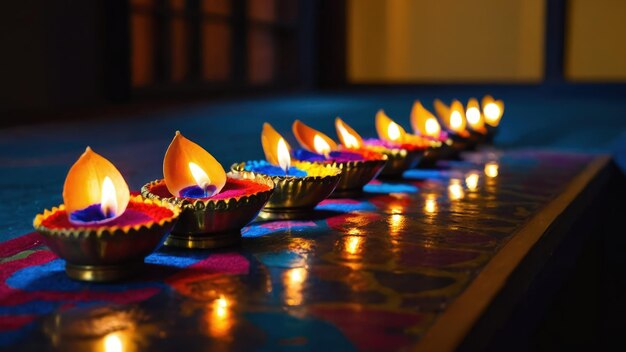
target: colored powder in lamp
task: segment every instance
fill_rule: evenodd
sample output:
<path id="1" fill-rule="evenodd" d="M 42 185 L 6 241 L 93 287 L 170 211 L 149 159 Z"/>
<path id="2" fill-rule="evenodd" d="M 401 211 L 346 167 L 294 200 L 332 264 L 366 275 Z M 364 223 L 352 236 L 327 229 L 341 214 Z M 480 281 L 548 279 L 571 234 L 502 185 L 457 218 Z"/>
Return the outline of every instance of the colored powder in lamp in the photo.
<path id="1" fill-rule="evenodd" d="M 422 150 L 426 147 L 407 143 L 397 143 L 389 142 L 384 140 L 371 138 L 373 139 L 368 139 L 363 141 L 365 145 L 371 147 L 378 147 L 390 149 L 398 148 L 402 149 L 411 150 Z"/>
<path id="2" fill-rule="evenodd" d="M 290 167 L 287 173 L 280 167 L 269 163 L 269 162 L 263 160 L 261 161 L 249 161 L 245 163 L 244 170 L 271 176 L 284 176 L 303 177 L 307 176 L 307 172 L 303 170 L 299 169 L 295 167 Z"/>
<path id="3" fill-rule="evenodd" d="M 214 195 L 217 189 L 216 185 L 209 185 L 204 188 L 195 185 L 193 186 L 187 187 L 179 191 L 180 197 L 189 198 L 206 198 L 210 197 Z"/>
<path id="4" fill-rule="evenodd" d="M 42 222 L 42 225 L 48 228 L 53 229 L 74 228 L 78 227 L 83 228 L 92 228 L 120 226 L 133 226 L 157 221 L 172 216 L 172 211 L 164 207 L 153 204 L 148 204 L 141 202 L 136 202 L 130 201 L 124 213 L 108 222 L 99 224 L 93 223 L 77 225 L 71 223 L 65 210 L 57 211 Z M 87 221 L 96 221 L 92 219 Z M 94 207 L 95 205 L 89 206 Z"/>
<path id="5" fill-rule="evenodd" d="M 212 195 L 211 197 L 201 198 L 202 199 L 221 200 L 240 197 L 265 191 L 270 189 L 269 186 L 250 180 L 241 180 L 228 177 L 226 183 L 220 192 Z M 151 193 L 163 198 L 173 197 L 167 188 L 165 182 L 160 182 L 152 187 L 150 190 Z M 187 197 L 190 198 L 198 198 L 196 197 Z"/>
<path id="6" fill-rule="evenodd" d="M 333 151 L 329 153 L 328 157 L 323 155 L 311 152 L 304 149 L 299 149 L 294 152 L 294 157 L 299 160 L 313 162 L 325 162 L 323 161 L 339 162 L 360 161 L 365 159 L 362 154 L 352 152 L 340 151 Z"/>
<path id="7" fill-rule="evenodd" d="M 102 221 L 112 217 L 116 214 L 109 213 L 105 213 L 102 211 L 101 204 L 97 203 L 89 206 L 85 208 L 70 213 L 70 220 L 74 222 L 80 222 L 85 223 L 97 221 Z"/>

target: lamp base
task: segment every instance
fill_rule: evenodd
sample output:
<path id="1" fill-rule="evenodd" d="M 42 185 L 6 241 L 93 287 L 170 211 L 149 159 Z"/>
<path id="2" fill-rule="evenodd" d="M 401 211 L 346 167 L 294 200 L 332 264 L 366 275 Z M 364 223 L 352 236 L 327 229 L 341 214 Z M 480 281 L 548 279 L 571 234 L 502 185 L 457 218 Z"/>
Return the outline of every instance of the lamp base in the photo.
<path id="1" fill-rule="evenodd" d="M 117 265 L 83 265 L 66 263 L 65 268 L 66 274 L 71 278 L 75 280 L 90 282 L 108 282 L 117 281 L 129 278 L 139 273 L 145 265 L 143 261 L 141 262 L 125 263 Z"/>
<path id="2" fill-rule="evenodd" d="M 240 230 L 227 232 L 200 234 L 188 235 L 171 233 L 167 238 L 164 244 L 167 246 L 174 247 L 192 249 L 211 249 L 235 246 L 240 244 L 242 235 Z"/>

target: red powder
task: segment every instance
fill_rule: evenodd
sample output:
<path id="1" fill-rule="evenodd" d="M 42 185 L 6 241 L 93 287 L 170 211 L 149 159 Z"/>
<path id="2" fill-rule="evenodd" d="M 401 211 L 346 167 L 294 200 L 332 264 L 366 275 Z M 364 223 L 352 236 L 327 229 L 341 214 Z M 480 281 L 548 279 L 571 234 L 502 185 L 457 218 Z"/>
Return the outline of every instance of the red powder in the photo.
<path id="1" fill-rule="evenodd" d="M 217 194 L 208 198 L 201 198 L 205 200 L 209 199 L 214 200 L 221 200 L 231 198 L 236 198 L 270 190 L 269 186 L 250 180 L 243 180 L 231 178 L 227 178 L 227 182 L 221 191 Z M 153 186 L 150 190 L 150 192 L 160 197 L 165 198 L 173 197 L 168 190 L 164 181 L 161 182 Z"/>
<path id="2" fill-rule="evenodd" d="M 136 202 L 131 200 L 128 205 L 124 213 L 119 217 L 103 224 L 89 224 L 77 226 L 73 224 L 69 221 L 66 210 L 56 212 L 52 214 L 43 221 L 42 225 L 48 228 L 53 229 L 74 228 L 78 227 L 85 228 L 96 228 L 104 226 L 110 227 L 113 226 L 131 226 L 161 220 L 172 216 L 173 212 L 166 208 L 153 204 L 148 204 L 141 202 Z"/>

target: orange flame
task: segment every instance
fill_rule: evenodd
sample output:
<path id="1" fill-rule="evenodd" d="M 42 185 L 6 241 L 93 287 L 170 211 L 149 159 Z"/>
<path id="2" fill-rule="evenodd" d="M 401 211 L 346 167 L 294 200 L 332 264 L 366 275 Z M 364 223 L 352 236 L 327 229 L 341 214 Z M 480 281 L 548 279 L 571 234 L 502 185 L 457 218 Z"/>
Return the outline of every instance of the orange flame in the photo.
<path id="1" fill-rule="evenodd" d="M 338 116 L 335 121 L 335 125 L 338 137 L 342 145 L 349 149 L 357 149 L 361 148 L 363 144 L 363 140 L 361 136 L 353 129 L 342 120 Z"/>
<path id="2" fill-rule="evenodd" d="M 177 131 L 165 154 L 163 165 L 163 172 L 166 185 L 170 193 L 179 198 L 182 190 L 189 187 L 196 186 L 205 191 L 205 196 L 209 197 L 220 192 L 226 182 L 226 174 L 222 166 L 215 158 L 199 145 L 186 138 L 178 131 Z"/>
<path id="3" fill-rule="evenodd" d="M 292 129 L 295 136 L 300 145 L 305 149 L 312 152 L 323 155 L 327 155 L 332 151 L 337 149 L 337 143 L 323 133 L 310 127 L 298 120 L 297 120 L 292 124 Z"/>
<path id="4" fill-rule="evenodd" d="M 414 133 L 431 137 L 438 138 L 441 132 L 441 127 L 435 116 L 431 112 L 424 108 L 420 101 L 416 100 L 413 105 L 411 113 L 411 123 Z"/>
<path id="5" fill-rule="evenodd" d="M 494 98 L 489 95 L 483 96 L 482 103 L 483 113 L 486 123 L 491 126 L 496 127 L 498 126 L 504 111 L 504 104 L 502 100 L 494 100 Z"/>
<path id="6" fill-rule="evenodd" d="M 376 124 L 376 128 L 379 138 L 386 141 L 394 143 L 403 143 L 406 138 L 406 132 L 403 128 L 388 117 L 382 109 L 377 112 L 375 124 Z"/>
<path id="7" fill-rule="evenodd" d="M 93 222 L 104 222 L 109 221 L 123 214 L 127 206 L 130 199 L 130 195 L 128 186 L 122 175 L 112 163 L 87 147 L 85 151 L 71 168 L 68 173 L 64 184 L 63 195 L 64 202 L 68 215 L 96 204 L 100 204 L 100 209 L 107 219 Z M 88 222 L 71 221 L 78 223 L 90 223 Z"/>
<path id="8" fill-rule="evenodd" d="M 282 136 L 268 123 L 264 123 L 261 137 L 262 145 L 267 161 L 274 165 L 277 165 L 287 172 L 291 164 L 291 148 Z"/>
<path id="9" fill-rule="evenodd" d="M 484 118 L 479 108 L 478 100 L 474 98 L 469 98 L 466 108 L 466 116 L 467 122 L 471 129 L 484 134 L 486 131 L 484 124 Z"/>

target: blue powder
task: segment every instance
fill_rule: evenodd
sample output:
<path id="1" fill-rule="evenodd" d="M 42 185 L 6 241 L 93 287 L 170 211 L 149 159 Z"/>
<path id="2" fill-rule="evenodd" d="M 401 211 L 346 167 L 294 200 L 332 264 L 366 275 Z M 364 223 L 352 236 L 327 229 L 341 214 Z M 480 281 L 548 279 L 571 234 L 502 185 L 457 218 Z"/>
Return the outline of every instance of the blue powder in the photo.
<path id="1" fill-rule="evenodd" d="M 181 197 L 192 198 L 205 198 L 210 197 L 214 195 L 217 188 L 215 185 L 208 185 L 205 189 L 198 186 L 190 186 L 183 189 L 179 192 Z"/>
<path id="2" fill-rule="evenodd" d="M 114 214 L 104 214 L 102 211 L 100 202 L 89 206 L 83 209 L 75 211 L 70 214 L 70 221 L 75 222 L 84 222 L 82 223 L 97 221 L 101 221 L 113 217 Z"/>
<path id="3" fill-rule="evenodd" d="M 266 161 L 262 160 L 263 161 L 250 161 L 246 162 L 244 168 L 246 171 L 250 171 L 271 176 L 286 176 L 303 177 L 307 176 L 307 172 L 299 169 L 295 167 L 290 167 L 287 174 L 286 174 L 284 170 L 278 166 L 273 165 Z"/>
<path id="4" fill-rule="evenodd" d="M 326 160 L 326 158 L 322 155 L 311 152 L 304 149 L 296 149 L 294 153 L 294 157 L 299 160 L 309 161 L 314 162 L 321 162 Z"/>

